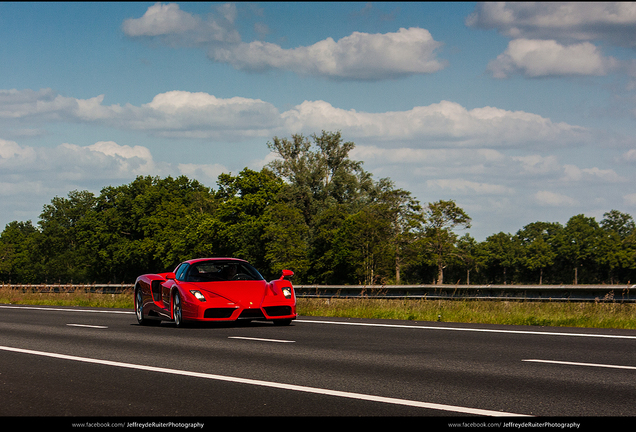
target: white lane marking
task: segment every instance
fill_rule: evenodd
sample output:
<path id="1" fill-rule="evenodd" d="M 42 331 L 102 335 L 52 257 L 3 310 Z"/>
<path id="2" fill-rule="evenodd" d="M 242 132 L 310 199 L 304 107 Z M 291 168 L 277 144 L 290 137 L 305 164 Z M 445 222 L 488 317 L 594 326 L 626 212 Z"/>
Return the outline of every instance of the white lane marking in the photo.
<path id="1" fill-rule="evenodd" d="M 558 364 L 584 366 L 599 367 L 608 368 L 625 369 L 636 370 L 636 366 L 611 365 L 604 364 L 586 363 L 579 362 L 557 361 L 548 360 L 532 359 L 525 359 L 521 361 L 530 362 Z"/>
<path id="2" fill-rule="evenodd" d="M 216 380 L 253 385 L 332 396 L 409 406 L 422 408 L 488 416 L 524 416 L 526 415 L 505 412 L 431 403 L 348 392 L 296 385 L 234 377 L 150 366 L 89 358 L 10 347 L 0 346 L 0 350 L 82 362 L 140 370 Z"/>
<path id="3" fill-rule="evenodd" d="M 78 324 L 66 324 L 67 326 L 78 327 L 94 328 L 99 329 L 106 329 L 109 327 L 105 326 L 94 325 Z"/>
<path id="4" fill-rule="evenodd" d="M 587 333 L 550 332 L 529 331 L 519 330 L 486 329 L 462 327 L 448 327 L 409 325 L 391 324 L 363 323 L 344 322 L 332 321 L 325 321 L 297 319 L 293 322 L 307 323 L 330 324 L 383 327 L 404 328 L 436 330 L 470 331 L 475 332 L 503 333 L 518 334 L 526 334 L 550 336 L 566 336 L 587 337 L 608 338 L 631 339 L 636 339 L 636 336 L 624 335 L 614 335 Z"/>
<path id="5" fill-rule="evenodd" d="M 366 326 L 384 327 L 405 328 L 439 330 L 468 331 L 498 333 L 525 334 L 556 336 L 596 337 L 601 338 L 636 339 L 636 336 L 624 335 L 613 335 L 585 333 L 549 332 L 528 331 L 516 330 L 487 329 L 454 327 L 421 326 L 392 324 L 360 323 L 297 319 L 293 322 L 343 325 Z M 101 313 L 130 314 L 134 314 L 134 311 L 122 311 L 91 309 L 73 309 L 51 308 L 24 306 L 16 306 L 0 305 L 0 308 L 17 309 L 27 309 L 49 311 L 80 312 Z"/>
<path id="6" fill-rule="evenodd" d="M 136 312 L 132 311 L 123 310 L 121 311 L 110 310 L 90 309 L 82 309 L 60 308 L 46 307 L 24 306 L 16 306 L 0 305 L 0 308 L 15 309 L 27 309 L 32 310 L 53 311 L 76 312 L 104 313 L 125 314 L 133 314 Z"/>
<path id="7" fill-rule="evenodd" d="M 286 343 L 293 343 L 296 341 L 287 340 L 267 339 L 261 338 L 245 337 L 231 336 L 227 338 L 234 339 L 241 339 L 245 340 L 264 341 L 271 342 Z"/>

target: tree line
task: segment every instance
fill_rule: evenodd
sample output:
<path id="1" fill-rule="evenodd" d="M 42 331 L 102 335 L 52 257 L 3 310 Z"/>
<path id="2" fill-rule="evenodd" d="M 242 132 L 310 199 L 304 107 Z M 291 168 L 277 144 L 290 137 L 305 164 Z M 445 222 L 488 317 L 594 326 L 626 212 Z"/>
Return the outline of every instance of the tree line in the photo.
<path id="1" fill-rule="evenodd" d="M 7 224 L 0 237 L 0 280 L 6 283 L 132 283 L 139 274 L 172 270 L 177 263 L 193 257 L 221 256 L 243 258 L 255 265 L 268 278 L 278 277 L 283 267 L 295 271 L 295 284 L 424 284 L 432 283 L 513 284 L 628 283 L 636 278 L 636 229 L 632 216 L 611 209 L 600 222 L 584 215 L 575 215 L 564 225 L 554 222 L 533 222 L 513 234 L 500 232 L 479 243 L 466 232 L 472 220 L 453 200 L 441 200 L 423 205 L 408 191 L 399 188 L 388 178 L 377 180 L 349 155 L 355 143 L 343 141 L 340 132 L 324 132 L 320 135 L 275 138 L 266 144 L 278 157 L 259 171 L 246 168 L 236 175 L 221 173 L 215 190 L 189 178 L 139 176 L 129 184 L 104 187 L 98 196 L 88 191 L 70 191 L 67 197 L 56 197 L 43 207 L 38 223 L 15 221 Z"/>

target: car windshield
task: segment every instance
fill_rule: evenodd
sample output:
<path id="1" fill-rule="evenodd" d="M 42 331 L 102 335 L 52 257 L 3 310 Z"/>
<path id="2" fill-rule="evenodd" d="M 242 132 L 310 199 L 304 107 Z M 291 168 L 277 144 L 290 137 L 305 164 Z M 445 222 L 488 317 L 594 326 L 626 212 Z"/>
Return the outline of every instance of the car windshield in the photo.
<path id="1" fill-rule="evenodd" d="M 248 280 L 263 280 L 262 275 L 253 267 L 245 262 L 233 261 L 225 261 L 211 260 L 192 263 L 188 269 L 185 277 L 185 281 L 190 282 L 204 282 Z"/>

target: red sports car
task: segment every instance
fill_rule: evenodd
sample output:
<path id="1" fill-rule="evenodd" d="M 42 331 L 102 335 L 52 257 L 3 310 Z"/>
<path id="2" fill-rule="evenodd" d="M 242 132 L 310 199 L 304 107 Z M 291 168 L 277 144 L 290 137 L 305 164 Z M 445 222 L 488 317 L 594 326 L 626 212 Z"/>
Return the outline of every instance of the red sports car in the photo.
<path id="1" fill-rule="evenodd" d="M 232 258 L 200 258 L 186 261 L 178 265 L 174 272 L 142 275 L 136 279 L 134 294 L 135 310 L 139 325 L 156 324 L 163 320 L 173 321 L 179 328 L 189 321 L 200 321 L 269 320 L 278 325 L 289 325 L 293 319 L 297 318 L 295 293 L 292 284 L 285 277 L 294 275 L 291 270 L 283 270 L 280 279 L 267 282 L 259 272 L 246 261 Z"/>

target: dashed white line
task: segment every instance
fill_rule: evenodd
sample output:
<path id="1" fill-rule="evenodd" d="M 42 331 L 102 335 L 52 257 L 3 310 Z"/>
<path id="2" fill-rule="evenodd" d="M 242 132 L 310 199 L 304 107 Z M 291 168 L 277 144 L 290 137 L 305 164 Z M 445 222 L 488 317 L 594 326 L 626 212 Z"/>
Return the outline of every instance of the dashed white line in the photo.
<path id="1" fill-rule="evenodd" d="M 421 408 L 454 412 L 474 415 L 493 416 L 525 416 L 520 414 L 440 404 L 363 394 L 296 385 L 265 381 L 188 371 L 135 364 L 89 358 L 10 347 L 0 346 L 0 350 L 48 357 L 60 359 L 140 370 L 224 381 L 238 383 L 317 394 L 376 402 L 386 403 Z"/>
<path id="2" fill-rule="evenodd" d="M 286 340 L 270 339 L 260 338 L 246 337 L 232 336 L 227 337 L 230 339 L 241 339 L 245 340 L 262 341 L 270 342 L 287 343 L 293 343 L 296 341 Z"/>
<path id="3" fill-rule="evenodd" d="M 382 327 L 405 328 L 433 330 L 441 330 L 462 331 L 496 333 L 521 334 L 526 334 L 548 336 L 563 336 L 586 337 L 607 338 L 630 339 L 636 339 L 636 336 L 628 335 L 615 335 L 588 333 L 552 332 L 520 330 L 489 329 L 465 327 L 428 326 L 420 325 L 389 324 L 371 323 L 344 322 L 336 321 L 327 321 L 299 319 L 294 322 L 305 323 L 330 324 L 343 325 Z"/>
<path id="4" fill-rule="evenodd" d="M 636 370 L 636 366 L 612 365 L 605 364 L 585 363 L 580 362 L 558 361 L 549 360 L 531 359 L 525 359 L 521 361 L 528 362 L 547 363 L 556 364 L 571 365 L 580 366 L 601 367 L 606 368 L 625 369 Z"/>
<path id="5" fill-rule="evenodd" d="M 549 336 L 562 336 L 585 337 L 603 338 L 624 339 L 636 339 L 635 335 L 618 335 L 587 333 L 556 332 L 540 331 L 518 330 L 490 329 L 463 327 L 431 326 L 419 325 L 389 324 L 331 321 L 327 321 L 304 319 L 298 319 L 293 322 L 300 323 L 329 324 L 378 327 L 409 328 L 417 329 L 434 330 L 466 331 L 494 333 L 523 334 Z M 0 305 L 0 308 L 17 309 L 27 309 L 47 311 L 79 312 L 98 313 L 134 314 L 134 311 L 123 310 L 77 309 L 44 307 Z"/>
<path id="6" fill-rule="evenodd" d="M 106 329 L 109 327 L 105 326 L 96 325 L 78 324 L 67 324 L 67 326 L 78 327 L 94 328 L 99 329 Z"/>

